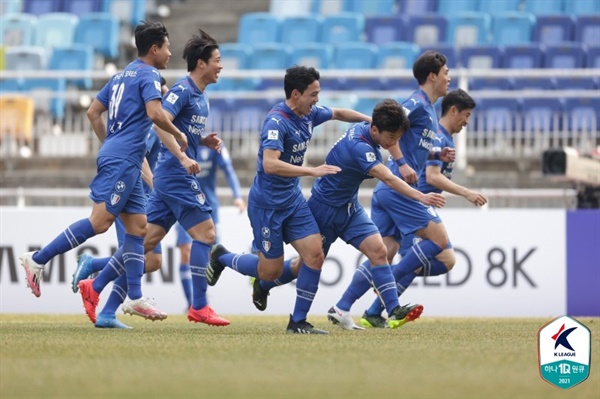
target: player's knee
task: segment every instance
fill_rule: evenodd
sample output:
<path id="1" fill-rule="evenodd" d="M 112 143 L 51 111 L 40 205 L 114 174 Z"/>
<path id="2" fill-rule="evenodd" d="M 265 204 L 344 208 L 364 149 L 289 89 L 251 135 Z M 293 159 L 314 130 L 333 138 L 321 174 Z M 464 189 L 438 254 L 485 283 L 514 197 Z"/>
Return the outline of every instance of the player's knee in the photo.
<path id="1" fill-rule="evenodd" d="M 444 260 L 444 264 L 448 270 L 448 271 L 452 270 L 456 262 L 456 258 L 453 250 L 448 256 L 447 259 Z"/>
<path id="2" fill-rule="evenodd" d="M 319 250 L 309 254 L 308 255 L 303 257 L 303 263 L 309 266 L 314 269 L 321 269 L 324 262 L 324 252 Z"/>
<path id="3" fill-rule="evenodd" d="M 273 281 L 279 278 L 282 274 L 282 270 L 272 270 L 268 271 L 259 271 L 259 279 L 266 281 Z"/>
<path id="4" fill-rule="evenodd" d="M 370 254 L 365 254 L 369 259 L 372 265 L 378 265 L 387 264 L 389 255 L 387 249 L 384 245 L 381 245 L 376 248 L 368 253 Z"/>

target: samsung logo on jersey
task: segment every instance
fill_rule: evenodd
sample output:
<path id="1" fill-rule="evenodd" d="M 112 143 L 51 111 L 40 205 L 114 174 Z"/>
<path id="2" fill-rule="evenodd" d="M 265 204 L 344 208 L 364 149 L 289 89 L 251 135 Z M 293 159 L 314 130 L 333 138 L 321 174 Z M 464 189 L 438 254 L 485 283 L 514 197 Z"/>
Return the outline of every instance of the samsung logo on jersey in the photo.
<path id="1" fill-rule="evenodd" d="M 207 118 L 204 116 L 197 115 L 193 115 L 191 119 L 191 123 L 196 123 L 205 124 Z"/>
<path id="2" fill-rule="evenodd" d="M 434 140 L 438 137 L 434 131 L 428 129 L 424 129 L 422 133 L 422 136 Z"/>
<path id="3" fill-rule="evenodd" d="M 188 132 L 195 135 L 200 135 L 204 132 L 204 128 L 199 128 L 192 125 L 189 125 L 188 128 Z"/>
<path id="4" fill-rule="evenodd" d="M 305 141 L 307 142 L 303 142 L 298 144 L 294 144 L 292 148 L 292 152 L 297 152 L 306 150 L 307 147 L 310 141 L 310 140 Z"/>

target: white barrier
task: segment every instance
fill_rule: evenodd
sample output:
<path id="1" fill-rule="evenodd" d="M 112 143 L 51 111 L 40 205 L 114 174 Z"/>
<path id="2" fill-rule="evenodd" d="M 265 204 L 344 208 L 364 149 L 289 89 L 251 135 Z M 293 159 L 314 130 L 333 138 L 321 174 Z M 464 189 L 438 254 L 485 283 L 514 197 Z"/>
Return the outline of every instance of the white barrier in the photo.
<path id="1" fill-rule="evenodd" d="M 457 253 L 457 263 L 453 271 L 445 276 L 415 279 L 415 284 L 402 297 L 402 302 L 423 303 L 426 316 L 497 316 L 548 317 L 566 313 L 566 231 L 564 210 L 442 210 L 441 214 Z M 26 208 L 0 207 L 0 313 L 83 313 L 80 296 L 71 292 L 70 280 L 76 265 L 76 249 L 56 259 L 46 267 L 50 279 L 41 284 L 42 298 L 35 298 L 26 287 L 24 274 L 17 256 L 31 248 L 45 244 L 69 224 L 89 215 L 89 208 Z M 322 274 L 320 287 L 312 307 L 312 313 L 322 315 L 338 300 L 350 281 L 354 270 L 361 260 L 358 251 L 339 240 L 333 245 Z M 151 276 L 153 282 L 144 282 L 144 293 L 155 298 L 159 307 L 169 313 L 182 314 L 186 305 L 179 279 L 179 259 L 172 230 L 163 242 L 163 270 Z M 251 302 L 251 287 L 247 278 L 227 268 L 216 287 L 209 287 L 209 301 L 222 314 L 259 314 Z M 221 212 L 220 236 L 224 245 L 233 252 L 249 251 L 251 232 L 247 216 L 238 214 L 235 208 L 222 207 Z M 266 314 L 286 314 L 292 311 L 295 298 L 295 286 L 292 284 L 272 290 Z M 108 233 L 89 239 L 80 249 L 107 257 L 116 241 L 113 228 Z M 370 291 L 352 309 L 353 314 L 360 315 L 375 297 Z M 102 294 L 101 305 L 108 295 L 108 289 Z M 285 254 L 293 254 L 290 246 Z"/>

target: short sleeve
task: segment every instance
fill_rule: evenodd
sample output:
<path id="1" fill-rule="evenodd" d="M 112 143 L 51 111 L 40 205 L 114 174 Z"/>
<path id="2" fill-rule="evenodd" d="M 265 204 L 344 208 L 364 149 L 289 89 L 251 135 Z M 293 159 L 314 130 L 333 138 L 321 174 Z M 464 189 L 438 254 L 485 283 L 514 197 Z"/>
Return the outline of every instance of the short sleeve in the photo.
<path id="1" fill-rule="evenodd" d="M 284 143 L 285 125 L 281 123 L 277 123 L 274 119 L 269 118 L 264 124 L 261 133 L 261 144 L 264 149 L 269 149 L 276 150 L 282 152 L 284 151 Z"/>

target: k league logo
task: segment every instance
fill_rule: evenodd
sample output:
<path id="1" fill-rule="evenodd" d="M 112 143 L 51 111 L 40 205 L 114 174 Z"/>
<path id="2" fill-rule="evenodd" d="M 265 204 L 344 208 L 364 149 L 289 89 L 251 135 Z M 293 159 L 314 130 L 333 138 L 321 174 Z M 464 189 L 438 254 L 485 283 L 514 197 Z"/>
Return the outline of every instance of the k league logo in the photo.
<path id="1" fill-rule="evenodd" d="M 570 388 L 582 382 L 588 378 L 591 359 L 591 334 L 589 329 L 578 321 L 568 316 L 562 316 L 552 321 L 540 329 L 538 335 L 538 355 L 541 378 L 553 385 L 565 389 Z"/>

